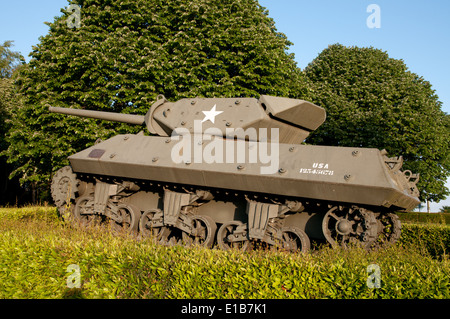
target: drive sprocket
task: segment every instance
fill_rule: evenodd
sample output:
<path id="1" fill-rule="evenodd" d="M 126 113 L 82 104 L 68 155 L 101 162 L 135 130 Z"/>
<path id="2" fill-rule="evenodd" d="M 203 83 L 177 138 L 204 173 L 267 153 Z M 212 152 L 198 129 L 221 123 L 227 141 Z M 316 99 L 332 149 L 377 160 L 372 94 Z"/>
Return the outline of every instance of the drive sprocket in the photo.
<path id="1" fill-rule="evenodd" d="M 349 245 L 359 245 L 366 249 L 369 249 L 376 239 L 378 227 L 374 213 L 370 210 L 354 206 L 349 207 L 341 206 L 333 206 L 326 214 L 322 222 L 322 229 L 325 237 L 329 243 L 333 246 L 349 247 Z"/>
<path id="2" fill-rule="evenodd" d="M 78 191 L 78 187 L 80 182 L 70 166 L 65 166 L 57 171 L 54 175 L 52 179 L 51 188 L 51 194 L 54 201 L 57 207 L 61 208 L 72 200 L 74 200 Z"/>

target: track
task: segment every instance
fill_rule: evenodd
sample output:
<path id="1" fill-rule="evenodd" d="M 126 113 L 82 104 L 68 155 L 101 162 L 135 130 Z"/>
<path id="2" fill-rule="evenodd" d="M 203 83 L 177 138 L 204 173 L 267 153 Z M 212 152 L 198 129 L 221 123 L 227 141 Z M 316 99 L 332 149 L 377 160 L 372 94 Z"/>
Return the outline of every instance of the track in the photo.
<path id="1" fill-rule="evenodd" d="M 182 185 L 141 180 L 124 180 L 112 177 L 75 174 L 69 165 L 55 172 L 52 183 L 52 196 L 62 216 L 73 220 L 86 226 L 98 223 L 109 223 L 113 232 L 126 232 L 154 237 L 163 244 L 179 243 L 189 246 L 194 244 L 210 248 L 215 245 L 224 250 L 234 249 L 247 250 L 255 247 L 274 248 L 294 253 L 308 251 L 312 240 L 324 240 L 335 247 L 357 245 L 366 249 L 379 248 L 396 242 L 400 236 L 401 224 L 397 216 L 392 212 L 385 209 L 297 198 L 275 196 L 268 194 L 249 193 L 219 189 L 200 189 L 191 185 Z"/>

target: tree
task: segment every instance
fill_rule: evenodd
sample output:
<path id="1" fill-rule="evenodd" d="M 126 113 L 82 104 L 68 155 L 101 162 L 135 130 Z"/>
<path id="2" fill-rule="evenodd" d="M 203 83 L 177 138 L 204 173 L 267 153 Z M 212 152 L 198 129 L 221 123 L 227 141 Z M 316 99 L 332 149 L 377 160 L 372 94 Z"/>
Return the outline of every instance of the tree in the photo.
<path id="1" fill-rule="evenodd" d="M 97 138 L 106 138 L 118 133 L 135 132 L 140 129 L 121 124 L 65 116 L 48 113 L 48 105 L 141 114 L 146 112 L 158 94 L 164 94 L 170 101 L 186 97 L 210 97 L 255 96 L 262 94 L 297 97 L 301 94 L 301 72 L 297 67 L 292 54 L 286 53 L 290 44 L 285 35 L 276 31 L 274 22 L 256 0 L 173 0 L 169 1 L 155 0 L 78 0 L 81 15 L 79 27 L 73 27 L 74 12 L 61 10 L 62 14 L 49 24 L 50 30 L 33 49 L 31 62 L 20 72 L 15 83 L 25 98 L 24 105 L 15 116 L 8 138 L 10 145 L 6 153 L 17 168 L 13 173 L 24 182 L 48 184 L 53 171 L 67 164 L 66 156 L 92 145 Z"/>
<path id="2" fill-rule="evenodd" d="M 11 51 L 10 49 L 13 45 L 13 41 L 5 41 L 0 47 L 0 79 L 11 78 L 14 72 L 19 66 L 25 62 L 24 58 L 19 52 Z"/>
<path id="3" fill-rule="evenodd" d="M 8 144 L 5 138 L 5 136 L 10 127 L 10 117 L 18 107 L 20 103 L 19 98 L 13 85 L 13 81 L 11 78 L 16 69 L 20 67 L 24 62 L 23 56 L 18 52 L 12 51 L 10 47 L 14 46 L 12 41 L 6 41 L 2 44 L 0 44 L 0 204 L 10 203 L 12 199 L 7 197 L 13 192 L 18 190 L 14 182 L 8 182 L 8 176 L 12 169 L 6 162 L 6 157 L 2 156 L 2 152 L 8 148 Z"/>
<path id="4" fill-rule="evenodd" d="M 442 206 L 440 210 L 441 213 L 450 213 L 450 206 Z"/>
<path id="5" fill-rule="evenodd" d="M 421 200 L 438 201 L 444 199 L 450 192 L 445 186 L 445 182 L 450 173 L 450 147 L 448 139 L 450 135 L 450 117 L 440 109 L 442 105 L 429 82 L 416 74 L 410 72 L 402 60 L 390 58 L 386 52 L 372 48 L 347 47 L 337 44 L 328 47 L 304 69 L 304 73 L 311 83 L 309 92 L 312 100 L 327 110 L 327 121 L 307 140 L 313 144 L 383 148 L 392 156 L 402 155 L 405 161 L 404 168 L 421 174 L 418 186 L 421 192 Z"/>
<path id="6" fill-rule="evenodd" d="M 13 41 L 6 41 L 2 44 L 0 44 L 0 152 L 6 148 L 6 142 L 4 137 L 8 129 L 7 125 L 7 121 L 12 108 L 17 104 L 14 98 L 14 90 L 11 78 L 14 72 L 19 66 L 25 62 L 23 56 L 18 52 L 11 51 L 10 49 L 13 45 Z"/>

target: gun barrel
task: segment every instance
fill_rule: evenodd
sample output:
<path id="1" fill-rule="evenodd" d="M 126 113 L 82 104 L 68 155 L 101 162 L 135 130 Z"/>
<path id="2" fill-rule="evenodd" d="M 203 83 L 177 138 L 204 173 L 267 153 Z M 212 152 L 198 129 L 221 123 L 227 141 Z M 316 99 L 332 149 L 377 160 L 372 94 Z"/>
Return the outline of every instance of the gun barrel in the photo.
<path id="1" fill-rule="evenodd" d="M 127 114 L 108 112 L 88 110 L 76 109 L 69 108 L 55 107 L 50 106 L 49 111 L 54 113 L 58 113 L 83 117 L 100 119 L 104 120 L 113 121 L 131 124 L 141 125 L 145 123 L 145 117 L 141 115 Z"/>

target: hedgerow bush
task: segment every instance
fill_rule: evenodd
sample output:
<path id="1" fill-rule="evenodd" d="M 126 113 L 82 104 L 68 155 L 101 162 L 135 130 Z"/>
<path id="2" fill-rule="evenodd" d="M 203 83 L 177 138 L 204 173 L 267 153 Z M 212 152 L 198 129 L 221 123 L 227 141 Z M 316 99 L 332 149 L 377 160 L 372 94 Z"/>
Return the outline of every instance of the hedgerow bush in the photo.
<path id="1" fill-rule="evenodd" d="M 355 248 L 345 250 L 324 247 L 306 254 L 293 254 L 260 250 L 248 252 L 212 250 L 195 247 L 187 248 L 180 246 L 167 247 L 155 243 L 151 240 L 111 234 L 106 228 L 81 229 L 61 223 L 57 218 L 55 209 L 47 208 L 49 215 L 24 210 L 15 215 L 13 211 L 0 210 L 0 298 L 268 298 L 450 298 L 450 264 L 447 258 L 436 258 L 428 252 L 419 249 L 416 239 L 424 243 L 431 237 L 417 228 L 406 225 L 404 229 L 405 238 L 416 238 L 409 243 L 402 237 L 401 244 L 382 250 L 368 252 Z M 369 288 L 367 282 L 371 275 L 366 269 L 371 263 L 380 266 L 381 288 Z M 77 265 L 80 270 L 81 279 L 79 288 L 69 288 L 71 272 L 67 272 L 69 265 Z"/>
<path id="2" fill-rule="evenodd" d="M 400 218 L 402 222 L 411 223 L 423 223 L 427 224 L 432 223 L 437 224 L 450 225 L 450 213 L 431 213 L 411 212 L 404 212 L 400 213 L 396 213 Z"/>
<path id="3" fill-rule="evenodd" d="M 15 207 L 5 208 L 0 208 L 0 221 L 7 220 L 25 220 L 23 219 L 34 220 L 58 222 L 58 212 L 56 207 L 40 206 L 28 206 L 19 208 Z"/>
<path id="4" fill-rule="evenodd" d="M 428 225 L 404 224 L 402 227 L 402 234 L 400 239 L 400 243 L 403 244 L 415 246 L 417 250 L 424 254 L 428 254 L 431 256 L 441 258 L 447 258 L 450 250 L 450 226 L 442 225 Z"/>

